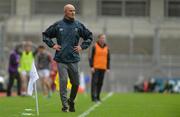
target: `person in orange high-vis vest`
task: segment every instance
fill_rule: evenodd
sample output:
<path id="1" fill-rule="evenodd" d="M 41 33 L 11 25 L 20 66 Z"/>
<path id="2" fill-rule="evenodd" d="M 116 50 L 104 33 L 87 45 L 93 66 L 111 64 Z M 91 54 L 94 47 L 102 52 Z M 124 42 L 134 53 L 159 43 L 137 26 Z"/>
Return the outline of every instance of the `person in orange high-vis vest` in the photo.
<path id="1" fill-rule="evenodd" d="M 106 71 L 109 71 L 110 67 L 110 55 L 109 48 L 105 42 L 106 36 L 104 34 L 100 34 L 99 36 L 98 34 L 98 40 L 92 48 L 92 51 L 90 59 L 90 65 L 92 73 L 91 90 L 91 97 L 92 101 L 96 102 L 100 101 L 100 95 L 103 83 L 104 75 Z"/>

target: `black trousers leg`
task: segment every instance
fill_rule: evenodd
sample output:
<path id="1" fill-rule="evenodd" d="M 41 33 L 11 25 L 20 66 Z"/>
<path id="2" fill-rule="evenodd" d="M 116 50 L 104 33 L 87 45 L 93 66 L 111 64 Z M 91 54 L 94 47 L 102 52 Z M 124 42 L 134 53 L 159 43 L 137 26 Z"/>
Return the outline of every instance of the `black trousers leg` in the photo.
<path id="1" fill-rule="evenodd" d="M 104 78 L 105 70 L 99 70 L 99 73 L 97 85 L 97 99 L 100 100 L 100 95 L 103 84 Z"/>
<path id="2" fill-rule="evenodd" d="M 98 100 L 97 99 L 97 85 L 98 81 L 99 71 L 97 70 L 96 69 L 94 73 L 92 73 L 91 87 L 91 95 L 92 101 Z"/>
<path id="3" fill-rule="evenodd" d="M 14 73 L 10 73 L 9 76 L 9 80 L 7 90 L 7 96 L 11 96 L 11 91 L 15 77 Z"/>
<path id="4" fill-rule="evenodd" d="M 17 93 L 20 97 L 21 93 L 21 83 L 20 74 L 18 73 L 16 74 L 17 86 Z"/>
<path id="5" fill-rule="evenodd" d="M 91 84 L 91 98 L 93 102 L 95 99 L 95 95 L 94 97 L 95 93 L 95 84 L 94 73 L 92 73 Z"/>

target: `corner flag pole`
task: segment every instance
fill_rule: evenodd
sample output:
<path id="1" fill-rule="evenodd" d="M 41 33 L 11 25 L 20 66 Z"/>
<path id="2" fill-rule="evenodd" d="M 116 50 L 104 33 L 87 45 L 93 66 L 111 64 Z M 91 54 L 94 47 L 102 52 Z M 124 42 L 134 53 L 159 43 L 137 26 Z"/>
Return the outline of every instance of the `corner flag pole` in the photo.
<path id="1" fill-rule="evenodd" d="M 30 71 L 30 75 L 29 73 L 30 79 L 28 84 L 27 93 L 28 95 L 32 96 L 33 92 L 33 88 L 34 86 L 35 93 L 36 107 L 37 116 L 39 116 L 39 112 L 38 101 L 37 89 L 36 82 L 39 78 L 36 68 L 34 61 L 33 61 L 31 70 Z"/>
<path id="2" fill-rule="evenodd" d="M 39 108 L 38 99 L 37 90 L 36 81 L 34 84 L 35 90 L 35 94 L 36 104 L 36 108 L 37 116 L 39 116 Z"/>

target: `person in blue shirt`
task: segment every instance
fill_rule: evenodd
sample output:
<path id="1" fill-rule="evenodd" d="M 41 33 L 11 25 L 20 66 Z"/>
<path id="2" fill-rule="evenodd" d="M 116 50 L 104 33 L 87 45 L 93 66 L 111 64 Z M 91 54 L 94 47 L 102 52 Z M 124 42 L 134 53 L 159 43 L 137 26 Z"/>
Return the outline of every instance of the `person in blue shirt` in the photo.
<path id="1" fill-rule="evenodd" d="M 64 17 L 62 20 L 58 21 L 45 30 L 42 35 L 43 35 L 43 40 L 49 47 L 54 49 L 56 51 L 55 54 L 54 60 L 57 62 L 58 66 L 58 70 L 60 78 L 60 94 L 62 105 L 62 111 L 67 113 L 69 109 L 70 112 L 75 112 L 74 102 L 78 89 L 79 83 L 79 79 L 78 62 L 80 61 L 80 57 L 79 55 L 81 50 L 87 49 L 90 45 L 93 39 L 92 31 L 91 33 L 83 24 L 76 20 L 75 19 L 75 8 L 72 4 L 68 4 L 64 6 Z M 70 80 L 72 86 L 69 100 L 67 97 L 67 80 L 69 76 Z M 79 43 L 80 39 L 81 37 L 83 40 L 82 44 Z M 56 37 L 56 43 L 51 40 Z"/>

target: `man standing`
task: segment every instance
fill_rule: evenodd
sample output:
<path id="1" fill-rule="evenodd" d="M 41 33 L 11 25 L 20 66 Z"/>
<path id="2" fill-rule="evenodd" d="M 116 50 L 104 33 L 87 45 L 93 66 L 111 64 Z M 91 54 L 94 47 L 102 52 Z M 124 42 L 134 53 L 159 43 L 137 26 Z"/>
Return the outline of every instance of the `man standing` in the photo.
<path id="1" fill-rule="evenodd" d="M 9 74 L 9 80 L 7 90 L 7 96 L 11 96 L 11 91 L 15 78 L 17 81 L 17 93 L 20 97 L 21 93 L 21 82 L 20 75 L 18 71 L 19 61 L 19 56 L 17 50 L 17 46 L 11 54 L 10 53 L 9 64 L 8 70 Z"/>
<path id="2" fill-rule="evenodd" d="M 100 34 L 99 36 L 98 34 L 98 40 L 95 44 L 92 49 L 92 52 L 90 60 L 90 65 L 92 73 L 91 90 L 91 95 L 92 101 L 96 102 L 99 101 L 100 101 L 100 94 L 102 87 L 103 83 L 104 75 L 107 69 L 109 72 L 110 66 L 110 55 L 109 48 L 105 42 L 105 40 L 106 36 L 104 34 Z"/>
<path id="3" fill-rule="evenodd" d="M 74 103 L 75 98 L 78 90 L 79 82 L 79 78 L 78 63 L 80 60 L 79 52 L 89 47 L 93 39 L 92 38 L 92 34 L 83 24 L 76 20 L 75 19 L 75 8 L 72 4 L 68 4 L 64 6 L 64 18 L 50 26 L 44 33 L 43 31 L 43 40 L 48 46 L 52 48 L 56 51 L 54 59 L 58 64 L 58 70 L 60 78 L 60 95 L 62 103 L 62 111 L 64 112 L 68 112 L 68 105 L 69 107 L 69 111 L 71 112 L 75 112 Z M 68 76 L 69 76 L 72 86 L 70 96 L 69 100 L 67 97 L 67 82 Z M 57 44 L 56 44 L 50 39 L 55 38 L 56 38 L 57 42 Z M 79 45 L 80 36 L 83 40 L 84 41 L 80 44 Z"/>

